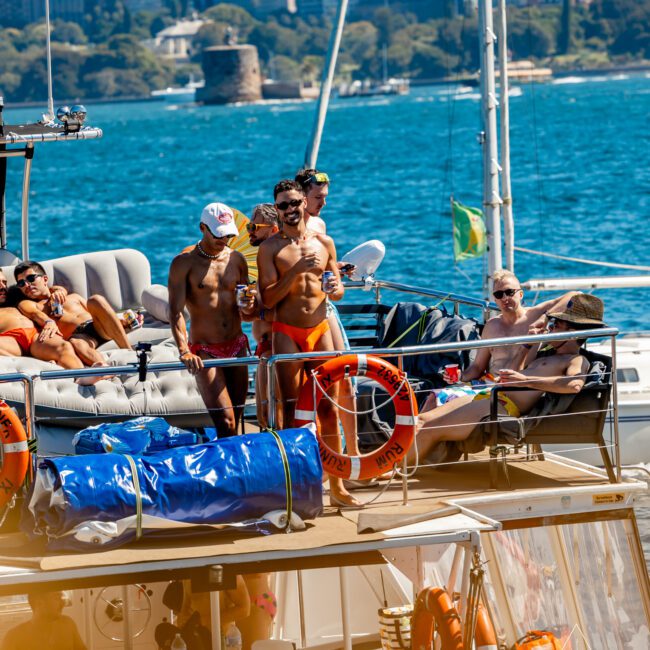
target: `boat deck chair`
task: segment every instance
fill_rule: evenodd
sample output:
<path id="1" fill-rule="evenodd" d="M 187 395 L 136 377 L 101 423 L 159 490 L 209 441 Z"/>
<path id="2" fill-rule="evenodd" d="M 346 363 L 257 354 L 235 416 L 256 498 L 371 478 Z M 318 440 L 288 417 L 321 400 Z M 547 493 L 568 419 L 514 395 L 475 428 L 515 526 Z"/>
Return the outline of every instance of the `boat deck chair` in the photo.
<path id="1" fill-rule="evenodd" d="M 581 354 L 587 358 L 590 364 L 585 384 L 579 394 L 546 393 L 527 415 L 517 418 L 501 415 L 498 411 L 498 393 L 504 390 L 513 391 L 530 390 L 525 388 L 514 388 L 505 386 L 495 386 L 491 393 L 491 410 L 489 421 L 481 425 L 487 435 L 487 445 L 490 451 L 490 474 L 492 487 L 496 487 L 500 464 L 509 484 L 506 461 L 508 446 L 513 446 L 517 449 L 525 445 L 534 449 L 533 456 L 539 456 L 541 444 L 590 444 L 598 446 L 610 482 L 617 482 L 611 458 L 603 436 L 603 432 L 608 413 L 612 384 L 611 378 L 612 362 L 610 357 L 586 350 L 581 350 Z"/>

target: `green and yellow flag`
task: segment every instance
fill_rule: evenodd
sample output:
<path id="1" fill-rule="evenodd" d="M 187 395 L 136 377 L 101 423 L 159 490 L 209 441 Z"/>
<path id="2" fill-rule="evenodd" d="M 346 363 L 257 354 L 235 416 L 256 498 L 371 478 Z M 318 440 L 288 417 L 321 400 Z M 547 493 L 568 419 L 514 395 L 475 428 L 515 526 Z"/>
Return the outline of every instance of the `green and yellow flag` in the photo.
<path id="1" fill-rule="evenodd" d="M 456 262 L 460 262 L 482 256 L 487 248 L 486 228 L 481 209 L 465 206 L 452 199 L 453 238 L 454 248 L 454 258 Z"/>

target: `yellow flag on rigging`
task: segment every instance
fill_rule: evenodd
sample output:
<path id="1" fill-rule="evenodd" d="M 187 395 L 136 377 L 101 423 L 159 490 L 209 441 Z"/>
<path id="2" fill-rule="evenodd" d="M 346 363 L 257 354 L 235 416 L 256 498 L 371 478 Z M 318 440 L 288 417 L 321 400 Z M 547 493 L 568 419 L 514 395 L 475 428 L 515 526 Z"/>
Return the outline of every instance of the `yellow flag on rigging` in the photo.
<path id="1" fill-rule="evenodd" d="M 487 248 L 486 228 L 481 209 L 465 206 L 452 199 L 453 242 L 454 246 L 454 258 L 456 262 L 460 262 L 482 256 Z"/>

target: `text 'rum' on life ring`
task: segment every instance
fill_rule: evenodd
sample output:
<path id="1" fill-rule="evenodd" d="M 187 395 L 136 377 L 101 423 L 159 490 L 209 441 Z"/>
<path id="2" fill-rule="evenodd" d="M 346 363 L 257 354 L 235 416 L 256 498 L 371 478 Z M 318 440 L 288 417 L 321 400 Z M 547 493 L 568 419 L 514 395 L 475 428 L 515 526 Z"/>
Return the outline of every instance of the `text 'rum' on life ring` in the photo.
<path id="1" fill-rule="evenodd" d="M 414 440 L 417 414 L 418 410 L 415 395 L 404 373 L 383 359 L 370 355 L 357 355 L 347 354 L 329 360 L 316 368 L 313 375 L 309 375 L 299 395 L 295 415 L 295 426 L 303 426 L 311 422 L 316 422 L 316 411 L 323 394 L 331 385 L 347 376 L 366 376 L 376 381 L 388 391 L 395 409 L 395 427 L 389 440 L 383 445 L 370 453 L 359 456 L 349 456 L 335 452 L 325 445 L 318 431 L 319 447 L 324 471 L 333 476 L 353 480 L 374 478 L 383 474 L 404 458 Z"/>

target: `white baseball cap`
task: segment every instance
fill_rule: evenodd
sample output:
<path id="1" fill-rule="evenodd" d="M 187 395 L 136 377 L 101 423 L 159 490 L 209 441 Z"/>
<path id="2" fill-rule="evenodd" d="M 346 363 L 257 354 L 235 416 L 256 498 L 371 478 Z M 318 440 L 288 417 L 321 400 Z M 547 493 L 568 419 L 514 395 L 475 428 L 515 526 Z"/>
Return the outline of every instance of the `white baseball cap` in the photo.
<path id="1" fill-rule="evenodd" d="M 223 203 L 214 202 L 205 206 L 202 212 L 200 221 L 207 226 L 214 237 L 233 237 L 239 234 L 232 209 Z"/>

